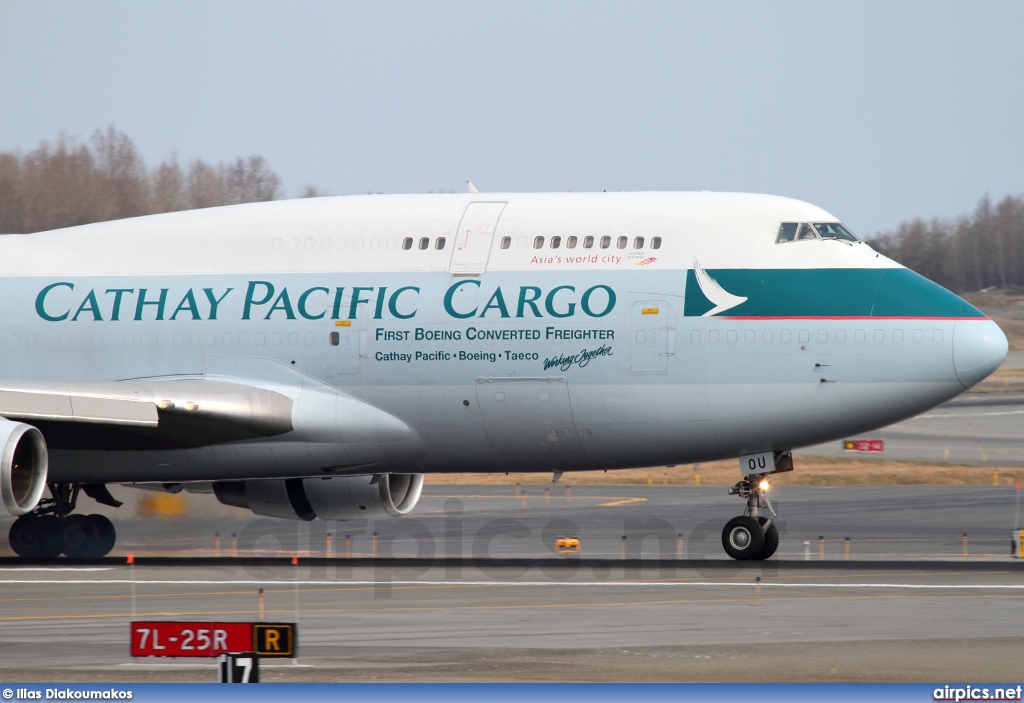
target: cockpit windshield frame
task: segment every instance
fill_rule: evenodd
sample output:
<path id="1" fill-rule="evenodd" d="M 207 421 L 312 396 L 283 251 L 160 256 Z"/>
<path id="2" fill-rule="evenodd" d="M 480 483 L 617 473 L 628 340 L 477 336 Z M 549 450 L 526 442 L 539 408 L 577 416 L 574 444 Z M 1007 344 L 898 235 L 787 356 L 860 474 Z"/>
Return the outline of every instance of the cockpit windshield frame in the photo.
<path id="1" fill-rule="evenodd" d="M 849 242 L 857 242 L 861 241 L 839 222 L 781 222 L 775 243 L 789 243 L 803 241 L 828 239 Z"/>
<path id="2" fill-rule="evenodd" d="M 837 222 L 827 222 L 823 223 L 812 223 L 821 239 L 837 239 L 845 241 L 856 242 L 860 241 L 857 237 L 850 232 L 845 226 Z"/>

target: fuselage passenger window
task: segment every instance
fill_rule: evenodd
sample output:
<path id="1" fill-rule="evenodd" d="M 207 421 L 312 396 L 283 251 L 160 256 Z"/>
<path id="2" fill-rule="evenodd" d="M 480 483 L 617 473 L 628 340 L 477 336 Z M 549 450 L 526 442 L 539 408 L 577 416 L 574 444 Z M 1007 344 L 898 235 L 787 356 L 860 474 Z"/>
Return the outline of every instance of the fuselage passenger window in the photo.
<path id="1" fill-rule="evenodd" d="M 633 249 L 643 249 L 644 245 L 644 237 L 640 236 L 634 238 Z"/>
<path id="2" fill-rule="evenodd" d="M 609 248 L 611 243 L 611 236 L 603 236 L 600 241 L 600 248 L 605 249 Z"/>
<path id="3" fill-rule="evenodd" d="M 794 241 L 796 234 L 799 224 L 798 223 L 782 223 L 777 236 L 777 242 L 785 242 Z"/>
<path id="4" fill-rule="evenodd" d="M 571 249 L 576 248 L 578 240 L 576 236 L 569 236 L 566 241 L 566 247 Z"/>
<path id="5" fill-rule="evenodd" d="M 560 247 L 561 241 L 561 236 L 553 236 L 550 241 L 551 248 L 556 249 Z"/>
<path id="6" fill-rule="evenodd" d="M 538 236 L 534 238 L 533 246 L 535 249 L 539 249 L 543 248 L 544 244 L 544 236 Z"/>
<path id="7" fill-rule="evenodd" d="M 339 346 L 340 342 L 340 333 L 336 331 L 332 331 L 329 335 L 329 344 L 332 346 Z"/>
<path id="8" fill-rule="evenodd" d="M 425 250 L 429 248 L 429 243 L 430 241 L 428 237 L 422 237 L 419 242 L 419 250 Z"/>
<path id="9" fill-rule="evenodd" d="M 403 250 L 408 250 L 412 249 L 413 244 L 413 240 L 411 237 L 407 237 L 403 240 L 402 247 Z"/>
<path id="10" fill-rule="evenodd" d="M 585 236 L 583 243 L 583 248 L 593 248 L 594 244 L 594 236 Z"/>
<path id="11" fill-rule="evenodd" d="M 511 244 L 511 237 L 506 236 L 501 239 L 500 244 L 500 249 L 509 249 Z"/>
<path id="12" fill-rule="evenodd" d="M 617 240 L 617 249 L 625 249 L 629 239 L 625 236 L 620 236 Z"/>
<path id="13" fill-rule="evenodd" d="M 653 237 L 651 241 L 651 245 L 652 249 L 660 249 L 662 241 L 662 237 Z"/>
<path id="14" fill-rule="evenodd" d="M 446 237 L 438 237 L 435 242 L 435 250 L 444 250 L 446 243 Z"/>

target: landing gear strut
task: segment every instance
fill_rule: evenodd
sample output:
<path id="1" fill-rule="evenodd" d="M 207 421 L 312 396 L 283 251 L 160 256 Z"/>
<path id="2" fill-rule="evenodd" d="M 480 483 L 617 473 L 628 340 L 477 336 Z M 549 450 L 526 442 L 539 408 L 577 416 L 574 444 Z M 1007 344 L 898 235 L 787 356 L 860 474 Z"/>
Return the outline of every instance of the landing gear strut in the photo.
<path id="1" fill-rule="evenodd" d="M 762 489 L 762 480 L 766 481 L 765 475 L 754 475 L 742 480 L 729 490 L 729 495 L 737 495 L 746 500 L 747 505 L 743 515 L 731 519 L 723 529 L 722 538 L 723 547 L 729 556 L 738 560 L 764 560 L 773 555 L 778 547 L 779 539 L 778 530 L 774 523 L 777 516 L 765 492 L 767 485 Z M 762 511 L 767 511 L 769 516 L 762 515 Z"/>
<path id="2" fill-rule="evenodd" d="M 21 557 L 43 559 L 57 558 L 62 553 L 71 558 L 85 559 L 103 557 L 112 550 L 116 540 L 115 527 L 107 517 L 97 514 L 91 515 L 71 514 L 75 508 L 82 485 L 61 483 L 48 485 L 52 497 L 41 500 L 36 511 L 18 518 L 11 527 L 9 537 L 11 548 Z"/>

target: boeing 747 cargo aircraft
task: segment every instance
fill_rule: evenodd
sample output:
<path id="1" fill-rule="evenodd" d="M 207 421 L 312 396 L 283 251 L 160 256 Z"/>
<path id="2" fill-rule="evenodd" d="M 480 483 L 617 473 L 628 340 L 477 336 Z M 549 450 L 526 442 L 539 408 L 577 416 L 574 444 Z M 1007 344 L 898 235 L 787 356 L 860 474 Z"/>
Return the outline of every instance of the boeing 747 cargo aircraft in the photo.
<path id="1" fill-rule="evenodd" d="M 735 559 L 766 559 L 779 545 L 774 511 L 764 491 L 770 474 L 794 469 L 791 450 L 864 432 L 920 413 L 962 393 L 999 367 L 1008 341 L 994 322 L 966 301 L 874 251 L 827 212 L 804 202 L 769 195 L 696 193 L 451 194 L 338 197 L 251 204 L 151 216 L 0 239 L 0 516 L 14 517 L 9 543 L 25 557 L 99 557 L 111 551 L 116 537 L 109 519 L 75 512 L 80 493 L 116 506 L 107 484 L 138 484 L 170 491 L 212 492 L 223 503 L 277 518 L 341 520 L 405 515 L 416 507 L 426 475 L 440 472 L 565 472 L 740 459 L 735 488 L 744 513 L 726 522 L 722 546 Z"/>

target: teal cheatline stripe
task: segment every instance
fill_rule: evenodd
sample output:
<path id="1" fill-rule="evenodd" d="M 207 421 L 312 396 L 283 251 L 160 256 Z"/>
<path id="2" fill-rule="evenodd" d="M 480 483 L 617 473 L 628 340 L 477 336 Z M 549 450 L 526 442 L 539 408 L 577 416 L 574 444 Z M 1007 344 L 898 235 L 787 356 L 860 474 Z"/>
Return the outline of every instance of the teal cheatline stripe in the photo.
<path id="1" fill-rule="evenodd" d="M 875 299 L 873 315 L 880 316 L 917 315 L 924 317 L 987 317 L 984 313 L 946 289 L 908 269 L 885 269 Z M 912 312 L 900 312 L 908 309 Z"/>
<path id="2" fill-rule="evenodd" d="M 908 269 L 716 269 L 706 271 L 725 290 L 737 296 L 746 296 L 746 301 L 715 316 L 732 317 L 986 317 L 983 313 L 953 293 Z M 693 271 L 687 270 L 684 316 L 701 316 L 715 306 L 700 289 Z"/>

